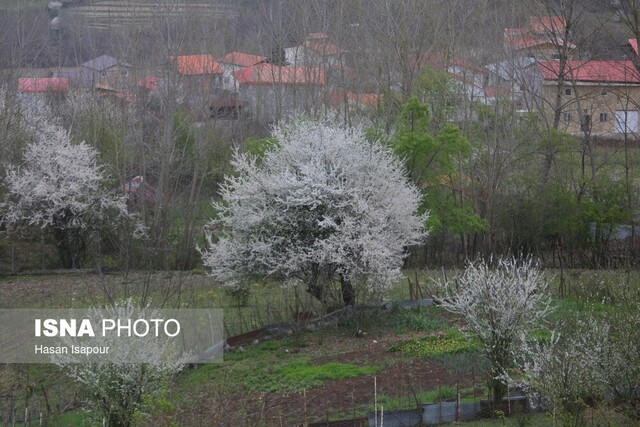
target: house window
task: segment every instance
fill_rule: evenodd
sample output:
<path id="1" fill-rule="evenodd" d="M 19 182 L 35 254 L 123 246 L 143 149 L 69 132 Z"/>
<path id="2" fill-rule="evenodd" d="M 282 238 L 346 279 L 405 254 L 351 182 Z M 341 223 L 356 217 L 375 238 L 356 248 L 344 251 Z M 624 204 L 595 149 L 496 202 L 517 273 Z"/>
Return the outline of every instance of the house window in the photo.
<path id="1" fill-rule="evenodd" d="M 552 57 L 553 60 L 559 60 L 561 59 L 561 55 L 559 54 L 553 54 Z"/>
<path id="2" fill-rule="evenodd" d="M 601 122 L 607 122 L 608 120 L 608 116 L 606 112 L 601 112 L 599 116 L 600 123 Z"/>
<path id="3" fill-rule="evenodd" d="M 563 115 L 564 121 L 565 123 L 569 123 L 571 120 L 571 113 L 564 113 Z"/>
<path id="4" fill-rule="evenodd" d="M 615 127 L 617 132 L 622 133 L 634 133 L 638 132 L 638 124 L 639 114 L 637 110 L 619 110 L 615 112 L 615 118 L 616 122 Z"/>
<path id="5" fill-rule="evenodd" d="M 572 93 L 572 92 L 571 88 L 566 88 L 565 91 L 565 95 L 571 95 Z"/>
<path id="6" fill-rule="evenodd" d="M 607 94 L 607 90 L 604 88 L 601 89 L 601 94 L 602 96 L 606 96 Z"/>
<path id="7" fill-rule="evenodd" d="M 128 73 L 128 70 L 123 70 L 122 69 L 121 74 L 123 77 L 127 77 Z"/>

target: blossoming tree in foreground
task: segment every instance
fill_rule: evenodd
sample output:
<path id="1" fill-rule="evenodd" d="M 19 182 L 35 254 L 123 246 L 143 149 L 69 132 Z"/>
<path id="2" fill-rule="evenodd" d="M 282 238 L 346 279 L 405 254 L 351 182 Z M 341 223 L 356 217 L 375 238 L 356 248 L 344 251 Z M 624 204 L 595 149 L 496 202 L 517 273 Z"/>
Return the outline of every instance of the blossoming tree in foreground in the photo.
<path id="1" fill-rule="evenodd" d="M 547 316 L 553 309 L 550 298 L 547 293 L 548 283 L 543 272 L 530 260 L 520 260 L 515 258 L 499 259 L 493 266 L 490 262 L 470 262 L 460 277 L 450 282 L 445 283 L 445 289 L 449 298 L 443 301 L 443 307 L 449 311 L 463 317 L 481 342 L 490 366 L 490 383 L 495 403 L 500 402 L 507 390 L 505 380 L 507 369 L 513 366 L 513 354 L 523 337 L 543 324 Z"/>
<path id="2" fill-rule="evenodd" d="M 208 249 L 202 252 L 204 262 L 216 279 L 239 287 L 252 278 L 271 279 L 302 283 L 313 296 L 325 303 L 336 301 L 334 289 L 339 289 L 344 305 L 354 304 L 357 291 L 375 290 L 398 278 L 407 247 L 421 241 L 426 234 L 423 227 L 427 217 L 416 214 L 420 199 L 419 191 L 407 180 L 401 161 L 386 147 L 376 142 L 369 142 L 361 130 L 345 128 L 323 122 L 298 120 L 274 129 L 272 137 L 277 142 L 259 158 L 246 154 L 236 154 L 232 163 L 237 173 L 227 177 L 221 188 L 221 201 L 213 203 L 218 215 L 212 225 L 222 231 L 209 239 Z"/>

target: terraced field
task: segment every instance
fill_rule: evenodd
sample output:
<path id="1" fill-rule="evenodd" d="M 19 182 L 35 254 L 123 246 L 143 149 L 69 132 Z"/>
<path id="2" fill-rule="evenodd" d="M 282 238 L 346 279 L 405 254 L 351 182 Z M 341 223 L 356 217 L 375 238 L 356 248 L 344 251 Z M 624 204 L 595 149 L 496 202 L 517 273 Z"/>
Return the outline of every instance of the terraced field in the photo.
<path id="1" fill-rule="evenodd" d="M 209 0 L 194 0 L 190 1 L 180 0 L 85 0 L 80 4 L 74 5 L 64 10 L 65 14 L 73 20 L 82 20 L 88 28 L 101 29 L 144 24 L 157 20 L 166 21 L 166 19 L 180 19 L 188 16 L 209 17 L 213 19 L 229 19 L 235 17 L 239 13 L 236 7 Z"/>

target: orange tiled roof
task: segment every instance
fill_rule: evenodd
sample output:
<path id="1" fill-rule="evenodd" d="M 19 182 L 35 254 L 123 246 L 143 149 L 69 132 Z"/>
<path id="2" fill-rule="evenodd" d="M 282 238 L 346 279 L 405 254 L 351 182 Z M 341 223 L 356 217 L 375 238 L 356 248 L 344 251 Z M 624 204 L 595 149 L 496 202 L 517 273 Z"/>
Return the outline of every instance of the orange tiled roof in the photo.
<path id="1" fill-rule="evenodd" d="M 566 41 L 562 38 L 566 29 L 566 21 L 563 17 L 555 16 L 548 16 L 544 17 L 530 17 L 528 26 L 524 28 L 504 29 L 504 42 L 506 46 L 518 50 L 527 49 L 540 46 L 547 44 L 554 46 L 564 46 Z M 573 50 L 576 46 L 570 42 L 566 45 Z"/>
<path id="2" fill-rule="evenodd" d="M 566 26 L 566 21 L 564 17 L 556 16 L 546 16 L 542 17 L 530 17 L 529 24 L 528 28 L 529 32 L 536 34 L 564 34 Z"/>
<path id="3" fill-rule="evenodd" d="M 227 54 L 219 60 L 219 62 L 242 66 L 243 67 L 249 67 L 265 61 L 266 61 L 267 57 L 235 51 Z"/>
<path id="4" fill-rule="evenodd" d="M 222 74 L 224 71 L 218 62 L 213 59 L 212 55 L 208 54 L 200 54 L 196 55 L 188 55 L 176 56 L 174 59 L 179 74 L 184 75 L 197 75 L 218 74 Z"/>
<path id="5" fill-rule="evenodd" d="M 252 85 L 275 85 L 279 84 L 286 85 L 303 85 L 324 86 L 325 82 L 324 74 L 324 70 L 319 68 L 307 67 L 279 66 L 265 63 L 261 63 L 235 72 L 234 76 L 241 84 Z"/>
<path id="6" fill-rule="evenodd" d="M 565 43 L 563 39 L 559 37 L 543 36 L 538 36 L 530 33 L 522 29 L 504 29 L 504 37 L 505 45 L 513 49 L 518 50 L 527 49 L 547 44 L 552 47 L 565 45 Z M 576 46 L 576 45 L 569 42 L 566 46 L 573 50 Z"/>

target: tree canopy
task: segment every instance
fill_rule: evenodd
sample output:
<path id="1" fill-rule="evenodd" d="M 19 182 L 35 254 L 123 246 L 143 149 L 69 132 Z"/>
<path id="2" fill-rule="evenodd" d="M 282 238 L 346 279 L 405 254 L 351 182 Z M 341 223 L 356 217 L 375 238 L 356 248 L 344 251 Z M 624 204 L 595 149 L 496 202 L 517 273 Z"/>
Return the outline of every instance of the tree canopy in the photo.
<path id="1" fill-rule="evenodd" d="M 8 165 L 4 181 L 7 189 L 4 200 L 0 205 L 0 209 L 3 213 L 3 223 L 10 227 L 31 230 L 37 227 L 53 235 L 62 263 L 67 267 L 74 265 L 77 257 L 83 254 L 86 243 L 86 235 L 89 231 L 110 223 L 113 218 L 127 216 L 127 209 L 124 196 L 108 190 L 105 185 L 106 178 L 96 159 L 97 153 L 95 149 L 85 143 L 73 144 L 69 133 L 58 124 L 40 121 L 31 125 L 30 131 L 36 139 L 24 150 L 23 161 L 20 166 Z"/>
<path id="2" fill-rule="evenodd" d="M 425 235 L 424 226 L 427 214 L 417 214 L 420 203 L 420 191 L 408 181 L 402 163 L 388 147 L 376 142 L 369 142 L 361 130 L 344 128 L 330 123 L 297 120 L 273 130 L 274 144 L 268 148 L 260 160 L 249 154 L 236 154 L 233 163 L 237 174 L 227 177 L 220 191 L 222 200 L 213 204 L 219 216 L 212 222 L 222 230 L 217 239 L 210 237 L 208 250 L 203 251 L 203 259 L 214 278 L 238 286 L 249 277 L 274 278 L 305 284 L 310 293 L 323 302 L 332 302 L 334 285 L 340 282 L 344 304 L 353 303 L 356 289 L 378 289 L 398 277 L 407 247 L 421 241 Z"/>

